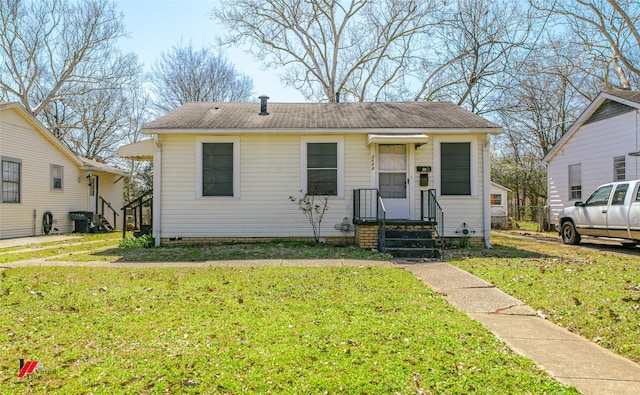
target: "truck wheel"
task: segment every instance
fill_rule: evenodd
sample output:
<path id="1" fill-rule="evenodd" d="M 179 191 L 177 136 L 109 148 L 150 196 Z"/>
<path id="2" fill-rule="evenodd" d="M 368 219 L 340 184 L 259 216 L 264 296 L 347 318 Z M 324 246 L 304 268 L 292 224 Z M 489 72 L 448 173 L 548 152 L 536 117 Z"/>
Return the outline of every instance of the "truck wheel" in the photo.
<path id="1" fill-rule="evenodd" d="M 576 229 L 572 221 L 567 221 L 562 224 L 561 233 L 563 242 L 566 244 L 576 245 L 580 243 L 581 238 Z"/>

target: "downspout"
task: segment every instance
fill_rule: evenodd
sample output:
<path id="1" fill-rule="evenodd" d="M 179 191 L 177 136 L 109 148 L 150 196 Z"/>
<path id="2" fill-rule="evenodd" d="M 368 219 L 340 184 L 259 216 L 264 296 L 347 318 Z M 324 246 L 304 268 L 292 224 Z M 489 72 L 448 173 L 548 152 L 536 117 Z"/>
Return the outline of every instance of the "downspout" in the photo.
<path id="1" fill-rule="evenodd" d="M 492 246 L 490 243 L 491 221 L 490 212 L 490 158 L 489 154 L 490 142 L 490 135 L 487 133 L 483 147 L 483 224 L 484 231 L 483 229 L 485 247 L 491 250 Z"/>
<path id="2" fill-rule="evenodd" d="M 153 220 L 152 228 L 152 232 L 155 242 L 156 247 L 160 247 L 161 225 L 161 218 L 160 214 L 161 210 L 161 182 L 162 160 L 162 148 L 160 143 L 158 134 L 154 134 L 154 141 L 156 145 L 156 151 L 153 158 L 153 202 L 152 210 L 153 214 L 152 216 Z"/>

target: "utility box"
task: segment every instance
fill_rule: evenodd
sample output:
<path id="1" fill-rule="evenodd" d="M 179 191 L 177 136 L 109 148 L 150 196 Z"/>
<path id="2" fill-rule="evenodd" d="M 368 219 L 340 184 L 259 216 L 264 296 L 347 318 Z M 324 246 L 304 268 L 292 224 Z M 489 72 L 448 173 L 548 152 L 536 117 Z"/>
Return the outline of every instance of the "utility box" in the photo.
<path id="1" fill-rule="evenodd" d="M 70 213 L 70 219 L 74 221 L 74 233 L 90 233 L 90 226 L 93 215 L 93 212 L 89 211 L 75 211 Z"/>

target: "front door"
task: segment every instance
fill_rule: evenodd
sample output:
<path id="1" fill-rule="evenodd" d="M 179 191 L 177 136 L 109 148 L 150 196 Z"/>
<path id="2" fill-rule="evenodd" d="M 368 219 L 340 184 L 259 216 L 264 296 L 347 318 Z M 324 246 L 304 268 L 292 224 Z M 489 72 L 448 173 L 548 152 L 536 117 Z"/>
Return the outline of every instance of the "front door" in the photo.
<path id="1" fill-rule="evenodd" d="M 88 207 L 88 211 L 92 211 L 94 214 L 97 213 L 97 207 L 98 185 L 98 176 L 90 176 L 88 180 L 89 192 Z"/>
<path id="2" fill-rule="evenodd" d="M 378 147 L 378 156 L 379 160 L 378 173 L 378 189 L 386 210 L 386 217 L 390 219 L 409 219 L 410 214 L 409 209 L 407 167 L 407 145 L 399 144 L 380 144 Z"/>

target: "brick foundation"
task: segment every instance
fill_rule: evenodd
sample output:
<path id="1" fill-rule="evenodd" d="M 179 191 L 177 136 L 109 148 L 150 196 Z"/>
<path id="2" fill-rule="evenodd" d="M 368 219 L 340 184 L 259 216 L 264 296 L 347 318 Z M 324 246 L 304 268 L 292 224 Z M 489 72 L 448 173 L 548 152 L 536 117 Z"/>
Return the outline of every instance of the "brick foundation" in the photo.
<path id="1" fill-rule="evenodd" d="M 355 228 L 355 244 L 363 248 L 370 249 L 378 249 L 378 224 L 357 224 Z"/>

